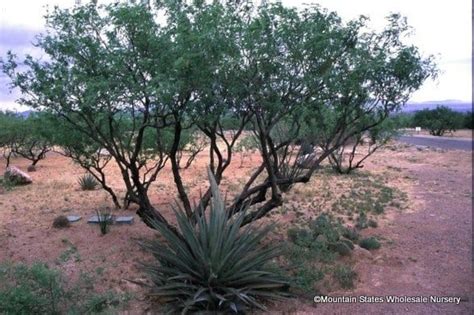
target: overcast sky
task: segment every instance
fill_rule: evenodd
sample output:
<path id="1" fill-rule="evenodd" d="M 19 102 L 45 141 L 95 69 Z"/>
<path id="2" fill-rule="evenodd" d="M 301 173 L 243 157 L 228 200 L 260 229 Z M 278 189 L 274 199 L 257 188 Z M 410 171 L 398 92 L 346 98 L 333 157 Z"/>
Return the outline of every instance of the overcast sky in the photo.
<path id="1" fill-rule="evenodd" d="M 336 12 L 344 19 L 350 19 L 362 14 L 370 17 L 370 25 L 377 30 L 384 26 L 384 17 L 393 12 L 398 12 L 407 17 L 409 24 L 413 27 L 415 32 L 410 41 L 419 47 L 425 56 L 432 54 L 436 56 L 439 68 L 442 72 L 437 81 L 427 81 L 422 88 L 413 95 L 411 101 L 417 102 L 452 99 L 471 102 L 472 92 L 472 49 L 472 5 L 470 0 L 335 0 L 282 0 L 284 4 L 290 6 L 301 6 L 306 3 L 318 3 L 323 7 Z M 44 23 L 43 17 L 48 6 L 58 5 L 62 7 L 71 7 L 76 0 L 0 0 L 0 57 L 4 57 L 7 51 L 11 50 L 21 55 L 25 53 L 34 53 L 31 43 L 35 35 L 42 32 Z M 0 73 L 0 109 L 23 109 L 14 103 L 17 93 L 10 94 L 7 87 L 8 79 Z M 83 4 L 88 1 L 82 0 Z"/>

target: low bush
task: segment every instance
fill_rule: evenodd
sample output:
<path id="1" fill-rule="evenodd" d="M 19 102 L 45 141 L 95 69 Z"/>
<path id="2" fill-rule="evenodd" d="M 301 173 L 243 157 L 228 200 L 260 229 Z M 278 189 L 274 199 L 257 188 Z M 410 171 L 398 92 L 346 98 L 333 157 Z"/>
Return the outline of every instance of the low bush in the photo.
<path id="1" fill-rule="evenodd" d="M 359 246 L 363 248 L 368 250 L 379 249 L 381 246 L 380 242 L 374 237 L 370 237 L 363 239 L 359 242 Z"/>
<path id="2" fill-rule="evenodd" d="M 280 250 L 272 245 L 261 245 L 262 241 L 272 227 L 257 229 L 250 225 L 240 229 L 245 214 L 245 210 L 234 219 L 228 221 L 228 216 L 216 184 L 211 172 L 209 172 L 212 190 L 212 204 L 208 215 L 200 216 L 194 225 L 181 210 L 175 212 L 178 224 L 178 231 L 172 231 L 161 222 L 153 222 L 156 228 L 164 239 L 157 239 L 143 242 L 142 246 L 154 256 L 156 263 L 146 265 L 145 269 L 153 283 L 152 295 L 165 304 L 169 311 L 185 313 L 196 312 L 210 312 L 241 313 L 250 308 L 266 309 L 262 301 L 268 299 L 279 299 L 286 295 L 283 291 L 287 288 L 287 282 L 269 267 L 269 263 L 280 254 Z"/>

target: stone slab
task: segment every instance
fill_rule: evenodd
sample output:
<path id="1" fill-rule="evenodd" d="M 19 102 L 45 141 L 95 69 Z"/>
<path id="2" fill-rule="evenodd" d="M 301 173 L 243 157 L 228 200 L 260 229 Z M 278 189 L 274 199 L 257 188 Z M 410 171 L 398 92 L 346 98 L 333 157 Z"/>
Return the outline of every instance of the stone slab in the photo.
<path id="1" fill-rule="evenodd" d="M 68 221 L 72 223 L 81 220 L 82 217 L 81 216 L 73 215 L 68 215 L 67 217 Z"/>
<path id="2" fill-rule="evenodd" d="M 115 218 L 115 223 L 118 224 L 133 224 L 134 220 L 134 217 L 132 216 L 119 216 Z"/>
<path id="3" fill-rule="evenodd" d="M 95 216 L 90 217 L 87 222 L 89 223 L 98 224 L 99 222 L 99 217 L 97 215 L 93 215 Z M 113 220 L 112 215 L 108 215 L 107 218 L 107 220 Z"/>

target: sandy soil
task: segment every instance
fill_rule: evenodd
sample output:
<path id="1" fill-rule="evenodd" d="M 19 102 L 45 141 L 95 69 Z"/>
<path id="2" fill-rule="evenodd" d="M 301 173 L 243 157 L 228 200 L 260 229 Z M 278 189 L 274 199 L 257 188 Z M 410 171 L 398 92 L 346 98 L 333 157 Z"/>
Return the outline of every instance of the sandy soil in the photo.
<path id="1" fill-rule="evenodd" d="M 281 305 L 271 306 L 272 312 L 339 314 L 350 312 L 359 314 L 398 313 L 440 313 L 467 314 L 471 311 L 472 291 L 471 257 L 472 253 L 472 193 L 471 152 L 450 151 L 446 152 L 419 151 L 412 147 L 396 146 L 379 151 L 367 164 L 363 171 L 384 177 L 389 185 L 407 194 L 406 209 L 389 208 L 381 218 L 377 229 L 364 230 L 363 234 L 383 236 L 383 247 L 367 257 L 355 256 L 349 258 L 359 276 L 356 290 L 327 292 L 333 295 L 439 295 L 460 296 L 463 300 L 460 305 L 442 304 L 336 304 L 317 305 L 304 299 L 294 299 Z M 139 262 L 150 258 L 138 248 L 135 240 L 154 237 L 154 233 L 136 217 L 134 225 L 112 226 L 108 235 L 101 236 L 98 227 L 86 223 L 88 217 L 94 214 L 96 208 L 113 205 L 104 191 L 82 192 L 76 181 L 84 171 L 62 156 L 52 154 L 40 163 L 37 171 L 32 173 L 34 184 L 0 192 L 0 261 L 26 262 L 43 261 L 60 268 L 72 281 L 83 271 L 96 273 L 97 291 L 104 291 L 110 289 L 134 294 L 126 313 L 141 314 L 149 311 L 144 290 L 126 280 L 142 281 L 144 277 L 137 266 Z M 298 219 L 292 211 L 278 211 L 266 220 L 276 221 L 285 227 L 289 223 L 296 223 L 327 209 L 311 206 L 319 203 L 319 188 L 326 183 L 317 175 L 309 184 L 294 189 L 287 197 L 289 201 L 307 205 L 308 212 Z M 171 217 L 171 204 L 177 196 L 169 170 L 165 170 L 151 189 L 151 200 L 167 217 Z M 184 175 L 187 188 L 196 196 L 206 188 L 205 157 L 201 157 Z M 239 169 L 240 160 L 235 160 L 227 174 L 233 178 L 233 184 L 223 185 L 230 195 L 234 192 L 259 158 L 255 155 Z M 82 215 L 82 220 L 67 229 L 58 230 L 51 227 L 53 219 L 60 214 Z M 114 188 L 123 191 L 117 169 L 111 166 L 109 170 Z M 26 170 L 28 162 L 22 159 L 15 159 L 12 164 Z M 118 210 L 115 214 L 134 215 L 134 209 Z M 346 181 L 341 178 L 340 190 L 344 191 Z M 284 227 L 279 234 L 280 239 L 284 234 Z M 0 160 L 0 169 L 4 166 Z"/>

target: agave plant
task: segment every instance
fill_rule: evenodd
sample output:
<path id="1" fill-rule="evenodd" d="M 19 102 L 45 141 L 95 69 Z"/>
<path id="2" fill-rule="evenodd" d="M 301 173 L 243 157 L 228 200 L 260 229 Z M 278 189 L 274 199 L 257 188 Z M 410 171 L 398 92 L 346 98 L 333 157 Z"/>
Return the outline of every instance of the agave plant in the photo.
<path id="1" fill-rule="evenodd" d="M 156 263 L 144 265 L 145 270 L 151 277 L 153 284 L 151 294 L 168 307 L 168 311 L 185 313 L 194 312 L 211 311 L 240 313 L 250 308 L 266 309 L 262 301 L 268 299 L 280 299 L 286 297 L 287 282 L 267 265 L 280 254 L 280 249 L 272 245 L 262 245 L 261 241 L 270 230 L 271 226 L 260 229 L 251 226 L 241 227 L 245 210 L 229 220 L 221 197 L 211 171 L 209 175 L 213 196 L 209 213 L 198 218 L 194 225 L 179 208 L 175 210 L 178 226 L 178 232 L 171 230 L 159 222 L 154 225 L 166 242 L 158 239 L 143 242 L 142 246 L 155 256 Z"/>
<path id="2" fill-rule="evenodd" d="M 96 212 L 97 218 L 101 233 L 103 235 L 107 234 L 109 230 L 109 226 L 113 223 L 113 219 L 111 214 L 109 210 L 107 209 L 99 209 L 101 210 L 96 210 Z"/>
<path id="3" fill-rule="evenodd" d="M 81 177 L 80 177 L 78 181 L 80 186 L 82 190 L 94 190 L 99 184 L 95 177 L 90 174 L 86 174 Z"/>

